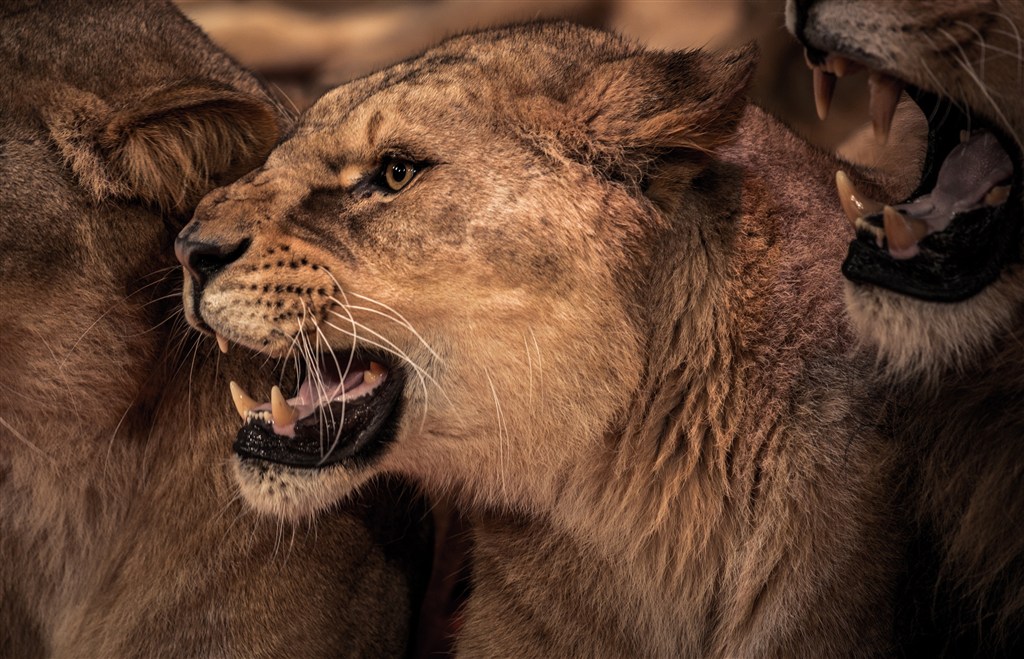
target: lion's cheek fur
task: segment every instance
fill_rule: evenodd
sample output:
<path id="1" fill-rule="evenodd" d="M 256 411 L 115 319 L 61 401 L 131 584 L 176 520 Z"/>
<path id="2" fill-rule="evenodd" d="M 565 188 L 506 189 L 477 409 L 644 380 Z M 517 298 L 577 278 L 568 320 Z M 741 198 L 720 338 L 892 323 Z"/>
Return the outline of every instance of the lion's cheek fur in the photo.
<path id="1" fill-rule="evenodd" d="M 549 322 L 532 322 L 533 313 L 472 315 L 454 323 L 449 315 L 447 335 L 432 343 L 441 361 L 422 380 L 415 371 L 408 372 L 402 421 L 398 435 L 371 470 L 352 471 L 342 467 L 290 475 L 275 467 L 235 466 L 243 495 L 253 508 L 285 518 L 304 517 L 345 497 L 368 478 L 367 472 L 392 471 L 409 474 L 444 492 L 474 492 L 474 501 L 540 511 L 552 507 L 565 473 L 606 450 L 601 437 L 634 399 L 642 373 L 639 340 L 621 308 L 610 305 L 606 308 L 549 299 L 549 304 L 535 306 L 536 311 L 553 315 L 580 329 L 567 341 L 563 331 Z M 416 363 L 428 363 L 431 357 L 422 347 L 411 343 L 400 347 Z M 410 318 L 426 337 L 433 337 L 429 315 L 414 314 Z"/>

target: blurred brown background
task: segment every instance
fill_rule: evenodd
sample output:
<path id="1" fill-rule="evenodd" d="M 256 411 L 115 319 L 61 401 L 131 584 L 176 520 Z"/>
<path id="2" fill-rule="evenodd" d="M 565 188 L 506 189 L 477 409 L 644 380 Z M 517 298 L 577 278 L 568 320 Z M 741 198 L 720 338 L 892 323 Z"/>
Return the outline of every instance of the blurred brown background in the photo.
<path id="1" fill-rule="evenodd" d="M 283 0 L 202 2 L 181 0 L 178 5 L 219 44 L 245 65 L 259 73 L 300 111 L 328 89 L 391 63 L 417 54 L 446 36 L 477 28 L 536 18 L 564 18 L 594 26 L 615 30 L 654 48 L 673 49 L 705 47 L 720 48 L 756 38 L 761 48 L 761 61 L 752 94 L 756 101 L 813 141 L 833 150 L 867 122 L 866 82 L 860 79 L 844 80 L 839 84 L 832 112 L 825 123 L 814 115 L 810 73 L 803 61 L 802 50 L 784 29 L 784 0 L 457 0 L 309 2 Z"/>

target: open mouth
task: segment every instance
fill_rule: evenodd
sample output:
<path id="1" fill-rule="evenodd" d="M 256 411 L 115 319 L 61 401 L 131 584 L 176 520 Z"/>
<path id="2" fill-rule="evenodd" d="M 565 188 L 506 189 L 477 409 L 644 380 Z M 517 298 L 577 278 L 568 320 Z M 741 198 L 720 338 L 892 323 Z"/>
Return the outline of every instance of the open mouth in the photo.
<path id="1" fill-rule="evenodd" d="M 293 396 L 287 399 L 277 385 L 272 388 L 269 402 L 259 403 L 234 382 L 230 383 L 232 399 L 244 423 L 237 435 L 233 449 L 241 458 L 265 461 L 293 467 L 315 469 L 343 462 L 350 463 L 367 460 L 377 454 L 393 439 L 401 413 L 403 382 L 402 370 L 379 356 L 358 350 L 351 353 L 328 353 L 320 356 L 315 364 L 301 362 L 299 383 Z"/>
<path id="2" fill-rule="evenodd" d="M 841 271 L 852 282 L 877 285 L 893 291 L 929 301 L 957 302 L 977 294 L 994 281 L 1006 266 L 1020 261 L 1022 190 L 1020 145 L 988 120 L 942 95 L 912 85 L 886 73 L 869 71 L 870 113 L 877 141 L 886 142 L 897 104 L 903 90 L 920 107 L 928 121 L 928 142 L 922 178 L 914 193 L 904 202 L 887 205 L 874 200 L 858 191 L 853 181 L 843 172 L 837 172 L 837 186 L 843 208 L 857 232 Z M 815 100 L 820 117 L 826 115 L 837 78 L 865 67 L 844 55 L 807 48 L 807 60 L 814 73 Z"/>

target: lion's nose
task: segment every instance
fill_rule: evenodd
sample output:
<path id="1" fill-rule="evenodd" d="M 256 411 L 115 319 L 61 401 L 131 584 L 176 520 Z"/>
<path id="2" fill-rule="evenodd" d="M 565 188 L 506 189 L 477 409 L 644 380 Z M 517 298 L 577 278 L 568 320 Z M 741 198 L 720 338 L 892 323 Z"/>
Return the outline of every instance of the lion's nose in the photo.
<path id="1" fill-rule="evenodd" d="M 242 256 L 248 248 L 251 242 L 247 237 L 234 242 L 204 241 L 194 237 L 197 232 L 193 231 L 189 232 L 184 231 L 176 239 L 174 245 L 176 257 L 196 281 L 199 286 L 203 285 L 219 271 Z"/>

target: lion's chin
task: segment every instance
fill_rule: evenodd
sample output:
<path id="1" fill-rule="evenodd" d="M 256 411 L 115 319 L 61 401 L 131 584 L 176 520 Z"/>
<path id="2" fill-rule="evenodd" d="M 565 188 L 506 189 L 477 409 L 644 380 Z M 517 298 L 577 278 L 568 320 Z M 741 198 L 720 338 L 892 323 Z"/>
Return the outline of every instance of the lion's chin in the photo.
<path id="1" fill-rule="evenodd" d="M 340 465 L 312 469 L 291 467 L 255 459 L 236 456 L 233 462 L 234 475 L 243 499 L 256 512 L 292 522 L 307 520 L 345 499 L 372 477 L 367 470 L 352 471 Z"/>
<path id="2" fill-rule="evenodd" d="M 893 293 L 883 287 L 847 282 L 846 300 L 849 317 L 859 337 L 875 350 L 886 375 L 896 381 L 910 380 L 939 385 L 945 372 L 965 369 L 993 344 L 994 339 L 1012 327 L 1018 315 L 1016 301 L 1024 297 L 1024 268 L 1017 267 L 1012 274 L 992 284 L 973 297 L 957 304 L 931 302 Z"/>

